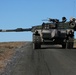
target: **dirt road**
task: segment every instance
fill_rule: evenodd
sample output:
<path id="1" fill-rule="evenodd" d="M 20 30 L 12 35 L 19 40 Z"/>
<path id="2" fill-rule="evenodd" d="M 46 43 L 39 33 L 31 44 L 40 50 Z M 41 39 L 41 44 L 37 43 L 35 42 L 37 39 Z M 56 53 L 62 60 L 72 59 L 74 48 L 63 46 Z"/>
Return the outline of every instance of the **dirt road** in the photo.
<path id="1" fill-rule="evenodd" d="M 67 49 L 61 49 L 60 47 L 48 46 L 47 49 L 44 45 L 42 49 L 34 50 L 33 51 L 32 44 L 33 43 L 27 43 L 27 44 L 20 48 L 20 52 L 19 53 L 19 49 L 16 55 L 13 59 L 12 62 L 11 61 L 9 65 L 8 63 L 8 67 L 6 69 L 4 74 L 1 75 L 76 75 L 76 49 L 69 49 L 71 50 Z"/>

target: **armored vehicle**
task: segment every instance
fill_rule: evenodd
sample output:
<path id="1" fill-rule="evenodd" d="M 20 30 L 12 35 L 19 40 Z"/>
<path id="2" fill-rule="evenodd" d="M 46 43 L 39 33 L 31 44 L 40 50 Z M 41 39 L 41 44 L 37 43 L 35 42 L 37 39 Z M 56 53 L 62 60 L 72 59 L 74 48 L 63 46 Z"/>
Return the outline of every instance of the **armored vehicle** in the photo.
<path id="1" fill-rule="evenodd" d="M 28 29 L 24 28 L 26 29 L 21 28 L 6 30 L 2 30 L 1 28 L 0 32 L 16 32 L 31 31 L 33 34 L 33 48 L 35 49 L 39 49 L 42 47 L 40 46 L 44 44 L 45 45 L 51 44 L 49 45 L 53 45 L 56 44 L 54 45 L 58 44 L 62 46 L 62 48 L 66 48 L 70 49 L 73 48 L 74 40 L 74 31 L 76 31 L 76 19 L 75 18 L 71 18 L 70 21 L 67 21 L 66 17 L 62 17 L 62 21 L 60 21 L 57 19 L 53 19 L 49 18 L 47 21 L 49 22 L 44 23 L 43 21 L 42 25 L 34 26 L 31 28 L 26 28 Z"/>
<path id="2" fill-rule="evenodd" d="M 60 21 L 57 19 L 51 19 L 50 17 L 48 21 L 50 22 L 44 23 L 43 21 L 42 25 L 33 27 L 32 29 L 33 35 L 33 48 L 36 49 L 40 49 L 42 44 L 46 45 L 47 44 L 54 45 L 58 44 L 62 46 L 62 48 L 66 48 L 70 49 L 73 48 L 74 40 L 74 31 L 76 31 L 76 19 L 75 18 L 71 18 L 70 21 L 67 21 L 66 17 L 62 17 L 62 21 Z"/>

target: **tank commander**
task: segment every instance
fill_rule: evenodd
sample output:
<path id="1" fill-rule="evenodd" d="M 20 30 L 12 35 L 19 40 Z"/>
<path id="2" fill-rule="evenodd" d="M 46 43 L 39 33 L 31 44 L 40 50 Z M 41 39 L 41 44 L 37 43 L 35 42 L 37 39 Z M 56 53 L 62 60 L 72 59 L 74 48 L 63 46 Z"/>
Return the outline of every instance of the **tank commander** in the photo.
<path id="1" fill-rule="evenodd" d="M 66 22 L 67 21 L 66 17 L 62 17 L 62 22 Z"/>

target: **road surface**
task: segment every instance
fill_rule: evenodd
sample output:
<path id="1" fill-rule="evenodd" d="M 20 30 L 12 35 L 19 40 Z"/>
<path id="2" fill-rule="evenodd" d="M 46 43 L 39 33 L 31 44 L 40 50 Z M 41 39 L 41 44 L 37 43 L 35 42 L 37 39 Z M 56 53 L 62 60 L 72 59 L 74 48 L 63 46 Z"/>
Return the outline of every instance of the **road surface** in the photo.
<path id="1" fill-rule="evenodd" d="M 54 46 L 43 46 L 42 49 L 33 50 L 32 45 L 32 43 L 27 43 L 27 45 L 26 45 L 21 48 L 22 50 L 22 55 L 21 53 L 20 58 L 16 59 L 17 61 L 15 63 L 14 67 L 11 67 L 12 70 L 11 70 L 10 74 L 7 75 L 76 75 L 76 49 L 69 49 L 71 50 L 67 49 L 61 49 L 60 47 Z"/>

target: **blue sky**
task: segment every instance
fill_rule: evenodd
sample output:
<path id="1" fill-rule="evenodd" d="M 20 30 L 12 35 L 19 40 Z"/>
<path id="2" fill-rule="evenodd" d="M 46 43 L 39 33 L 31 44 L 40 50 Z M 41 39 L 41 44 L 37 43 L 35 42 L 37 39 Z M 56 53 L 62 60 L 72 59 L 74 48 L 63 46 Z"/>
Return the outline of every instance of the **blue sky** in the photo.
<path id="1" fill-rule="evenodd" d="M 53 18 L 58 18 L 60 21 L 62 17 L 65 16 L 66 16 L 66 17 L 69 21 L 69 18 L 73 16 L 74 17 L 76 17 L 76 4 L 75 0 L 0 0 L 0 29 L 10 29 L 23 28 L 27 28 L 31 27 L 35 25 L 39 25 L 42 24 L 42 20 L 45 19 L 50 18 L 48 17 Z M 19 32 L 15 33 L 17 32 L 8 33 L 2 32 L 4 33 L 0 33 L 0 42 L 16 41 L 28 41 L 32 40 L 32 33 L 30 32 Z"/>

